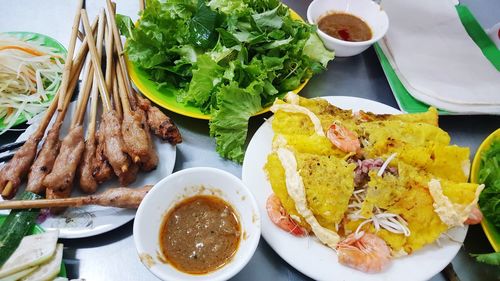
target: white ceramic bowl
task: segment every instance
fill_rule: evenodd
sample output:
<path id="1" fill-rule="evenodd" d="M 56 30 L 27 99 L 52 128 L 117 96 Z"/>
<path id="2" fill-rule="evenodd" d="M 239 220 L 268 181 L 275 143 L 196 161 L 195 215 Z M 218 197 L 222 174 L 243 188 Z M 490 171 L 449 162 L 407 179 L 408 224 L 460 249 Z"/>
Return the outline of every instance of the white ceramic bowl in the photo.
<path id="1" fill-rule="evenodd" d="M 307 18 L 310 24 L 316 24 L 322 16 L 326 15 L 333 12 L 342 12 L 352 14 L 360 18 L 368 24 L 372 31 L 373 35 L 371 39 L 367 41 L 357 42 L 353 42 L 345 41 L 332 37 L 318 29 L 317 32 L 320 37 L 328 49 L 334 51 L 337 57 L 345 57 L 357 55 L 365 50 L 384 36 L 388 29 L 389 25 L 388 17 L 378 4 L 371 0 L 314 0 L 309 6 L 307 12 Z"/>
<path id="2" fill-rule="evenodd" d="M 215 168 L 200 167 L 186 169 L 170 175 L 157 183 L 145 197 L 139 207 L 136 216 L 133 230 L 134 240 L 140 260 L 154 275 L 163 280 L 180 280 L 187 281 L 210 280 L 227 280 L 239 272 L 249 261 L 255 252 L 260 238 L 261 228 L 259 211 L 254 197 L 240 179 L 229 173 Z M 193 275 L 181 272 L 170 265 L 160 261 L 161 250 L 159 244 L 160 227 L 165 214 L 178 202 L 193 195 L 214 195 L 223 199 L 233 207 L 239 217 L 242 235 L 238 249 L 231 261 L 217 270 L 207 274 L 199 275 Z"/>

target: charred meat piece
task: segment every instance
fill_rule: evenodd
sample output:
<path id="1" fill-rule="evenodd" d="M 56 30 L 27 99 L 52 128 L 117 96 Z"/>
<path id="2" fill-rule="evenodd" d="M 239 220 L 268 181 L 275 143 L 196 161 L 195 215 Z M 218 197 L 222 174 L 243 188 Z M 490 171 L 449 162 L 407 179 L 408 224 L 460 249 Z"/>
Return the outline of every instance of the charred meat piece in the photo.
<path id="1" fill-rule="evenodd" d="M 48 132 L 43 145 L 39 152 L 37 157 L 31 167 L 30 172 L 28 176 L 28 180 L 26 190 L 38 194 L 42 194 L 46 191 L 43 185 L 43 180 L 47 174 L 51 172 L 56 158 L 58 154 L 61 145 L 61 141 L 59 139 L 59 132 L 63 122 L 56 122 Z"/>
<path id="2" fill-rule="evenodd" d="M 8 163 L 4 164 L 0 170 L 0 192 L 3 192 L 2 195 L 4 198 L 9 199 L 13 197 L 16 193 L 21 181 L 28 173 L 31 165 L 36 155 L 37 151 L 37 146 L 43 135 L 34 134 L 29 138 L 21 148 L 17 150 L 14 156 Z M 7 191 L 7 189 L 13 190 L 7 194 L 3 194 Z M 3 190 L 5 186 L 6 190 Z"/>
<path id="3" fill-rule="evenodd" d="M 137 177 L 137 174 L 139 170 L 139 166 L 136 164 L 132 162 L 131 163 L 127 172 L 122 174 L 122 176 L 123 177 L 119 178 L 120 182 L 121 185 L 126 186 L 127 186 L 135 181 Z"/>
<path id="4" fill-rule="evenodd" d="M 69 198 L 71 193 L 71 189 L 64 190 L 60 191 L 52 189 L 47 189 L 46 192 L 46 199 L 52 199 Z M 63 213 L 66 208 L 67 207 L 52 207 L 51 209 L 50 207 L 50 212 L 55 215 L 57 215 Z"/>
<path id="5" fill-rule="evenodd" d="M 96 147 L 96 143 L 94 138 L 89 138 L 85 143 L 84 154 L 83 152 L 82 160 L 78 168 L 77 173 L 77 177 L 79 182 L 79 186 L 81 191 L 88 194 L 93 193 L 97 190 L 98 184 L 93 175 L 93 163 L 95 163 Z"/>
<path id="6" fill-rule="evenodd" d="M 170 143 L 174 145 L 182 142 L 182 138 L 178 128 L 169 117 L 164 114 L 159 108 L 151 104 L 151 102 L 147 99 L 137 96 L 139 103 L 139 107 L 144 110 L 147 114 L 147 122 L 152 132 L 156 135 L 161 139 Z"/>
<path id="7" fill-rule="evenodd" d="M 122 187 L 109 189 L 101 194 L 88 197 L 84 197 L 84 202 L 81 204 L 95 204 L 103 206 L 110 206 L 124 208 L 138 208 L 143 199 L 152 187 L 151 185 L 147 185 L 140 188 L 126 188 Z"/>
<path id="8" fill-rule="evenodd" d="M 135 163 L 143 162 L 149 155 L 150 146 L 149 141 L 149 133 L 147 130 L 146 124 L 142 121 L 142 117 L 140 113 L 134 112 L 130 112 L 130 114 L 125 114 L 124 112 L 124 117 L 122 125 L 122 132 L 123 138 L 125 145 L 125 150 Z"/>
<path id="9" fill-rule="evenodd" d="M 80 125 L 71 129 L 62 141 L 60 151 L 55 161 L 52 171 L 44 178 L 43 183 L 46 189 L 47 198 L 52 198 L 50 194 L 56 194 L 69 195 L 71 192 L 73 182 L 77 167 L 80 162 L 84 148 L 83 131 L 83 127 Z"/>
<path id="10" fill-rule="evenodd" d="M 145 128 L 145 136 L 148 147 L 147 152 L 145 156 L 141 158 L 140 166 L 143 171 L 149 171 L 153 170 L 157 167 L 158 163 L 158 157 L 152 141 L 151 136 L 149 132 L 149 127 L 147 123 L 146 113 L 142 109 L 138 108 L 133 112 L 134 118 L 140 122 L 141 126 Z"/>
<path id="11" fill-rule="evenodd" d="M 92 164 L 92 175 L 99 185 L 100 184 L 110 179 L 114 176 L 113 170 L 108 161 L 104 153 L 105 140 L 105 136 L 98 130 L 96 133 L 97 141 L 94 161 Z"/>
<path id="12" fill-rule="evenodd" d="M 122 135 L 121 124 L 119 119 L 115 111 L 111 110 L 103 114 L 102 119 L 100 130 L 104 137 L 104 154 L 108 160 L 115 174 L 119 177 L 120 183 L 130 181 L 126 178 L 129 168 L 130 164 L 130 160 L 128 156 L 125 152 L 125 146 Z"/>

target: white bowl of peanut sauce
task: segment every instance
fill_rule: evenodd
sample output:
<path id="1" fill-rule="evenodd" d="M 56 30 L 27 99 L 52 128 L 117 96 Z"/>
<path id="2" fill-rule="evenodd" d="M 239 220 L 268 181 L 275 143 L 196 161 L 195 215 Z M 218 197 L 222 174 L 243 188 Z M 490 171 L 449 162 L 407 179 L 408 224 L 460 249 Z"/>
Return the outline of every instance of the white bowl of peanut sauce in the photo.
<path id="1" fill-rule="evenodd" d="M 317 33 L 325 45 L 328 49 L 334 51 L 337 57 L 347 57 L 356 55 L 362 52 L 379 40 L 386 34 L 389 26 L 389 21 L 387 15 L 378 4 L 371 0 L 314 0 L 309 6 L 307 12 L 307 18 L 310 23 L 318 26 Z"/>
<path id="2" fill-rule="evenodd" d="M 138 209 L 134 224 L 134 240 L 140 260 L 154 275 L 163 280 L 226 280 L 234 276 L 249 262 L 257 247 L 261 232 L 260 215 L 254 197 L 240 179 L 229 173 L 215 168 L 200 167 L 186 169 L 170 175 L 157 183 L 145 197 Z"/>

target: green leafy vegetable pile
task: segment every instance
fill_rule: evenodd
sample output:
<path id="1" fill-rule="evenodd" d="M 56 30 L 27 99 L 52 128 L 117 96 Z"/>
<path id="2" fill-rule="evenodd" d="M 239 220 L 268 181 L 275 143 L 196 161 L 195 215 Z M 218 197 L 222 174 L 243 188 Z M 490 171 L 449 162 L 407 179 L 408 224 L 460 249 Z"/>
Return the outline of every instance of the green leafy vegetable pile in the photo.
<path id="1" fill-rule="evenodd" d="M 333 59 L 333 53 L 325 49 L 321 41 L 316 34 L 314 26 L 291 18 L 289 9 L 277 0 L 170 0 L 166 1 L 150 0 L 142 13 L 141 18 L 135 27 L 129 18 L 118 15 L 117 21 L 121 31 L 127 38 L 125 51 L 132 62 L 145 70 L 163 91 L 176 96 L 178 102 L 197 106 L 203 113 L 211 114 L 210 127 L 210 134 L 216 138 L 217 150 L 223 157 L 239 162 L 243 160 L 248 121 L 250 117 L 272 103 L 275 99 L 294 89 L 311 76 L 324 70 L 328 62 Z"/>
<path id="2" fill-rule="evenodd" d="M 485 188 L 479 196 L 479 206 L 484 216 L 494 225 L 496 229 L 500 230 L 500 138 L 493 141 L 488 149 L 481 157 L 480 167 L 478 177 L 479 183 L 485 184 Z M 490 253 L 492 254 L 474 255 L 478 261 L 494 265 L 500 265 L 500 253 Z"/>
<path id="3" fill-rule="evenodd" d="M 480 171 L 479 169 L 478 179 L 479 183 L 485 184 L 485 188 L 479 198 L 479 203 L 481 210 L 486 217 L 496 228 L 500 229 L 500 139 L 498 139 L 493 141 L 489 149 L 481 156 Z"/>

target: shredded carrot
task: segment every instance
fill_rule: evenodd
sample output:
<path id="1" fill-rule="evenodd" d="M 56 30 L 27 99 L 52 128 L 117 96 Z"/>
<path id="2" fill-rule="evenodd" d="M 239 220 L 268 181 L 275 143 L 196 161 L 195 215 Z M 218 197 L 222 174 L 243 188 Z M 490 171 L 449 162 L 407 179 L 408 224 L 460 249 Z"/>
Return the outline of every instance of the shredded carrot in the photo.
<path id="1" fill-rule="evenodd" d="M 0 51 L 2 50 L 11 49 L 15 49 L 26 52 L 27 53 L 31 54 L 35 56 L 41 56 L 46 54 L 37 50 L 32 49 L 23 47 L 23 46 L 8 45 L 6 46 L 0 46 Z"/>

